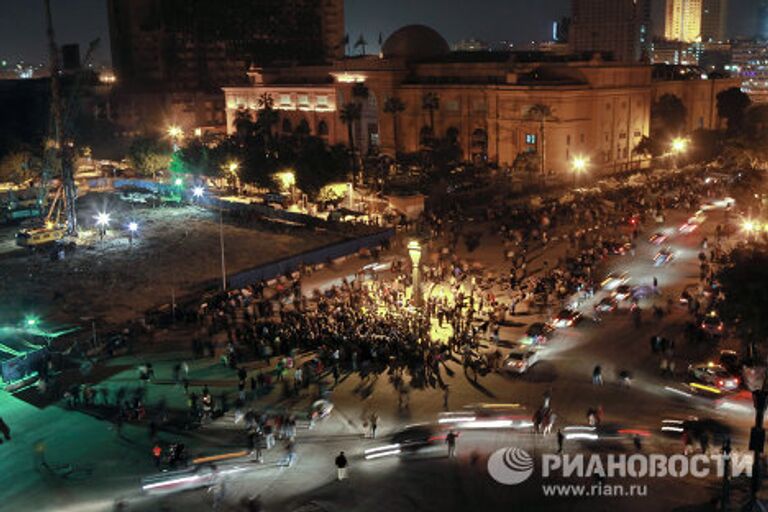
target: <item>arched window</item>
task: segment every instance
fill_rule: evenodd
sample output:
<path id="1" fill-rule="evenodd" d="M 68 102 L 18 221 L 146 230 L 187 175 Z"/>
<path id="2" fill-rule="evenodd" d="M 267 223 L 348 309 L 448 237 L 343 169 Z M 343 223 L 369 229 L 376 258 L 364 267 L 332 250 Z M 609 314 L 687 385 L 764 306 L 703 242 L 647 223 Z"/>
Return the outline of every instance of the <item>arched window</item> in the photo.
<path id="1" fill-rule="evenodd" d="M 310 134 L 311 130 L 309 124 L 306 119 L 301 119 L 298 125 L 297 124 L 296 133 L 297 135 L 306 136 Z"/>
<path id="2" fill-rule="evenodd" d="M 472 134 L 471 143 L 472 154 L 484 157 L 487 155 L 488 139 L 487 132 L 483 129 L 479 129 L 474 130 Z"/>
<path id="3" fill-rule="evenodd" d="M 329 131 L 328 124 L 323 120 L 322 120 L 318 122 L 317 129 L 317 135 L 322 137 L 326 137 L 329 135 Z"/>
<path id="4" fill-rule="evenodd" d="M 282 123 L 282 131 L 285 133 L 291 133 L 293 130 L 292 124 L 290 120 L 291 119 L 285 118 Z"/>

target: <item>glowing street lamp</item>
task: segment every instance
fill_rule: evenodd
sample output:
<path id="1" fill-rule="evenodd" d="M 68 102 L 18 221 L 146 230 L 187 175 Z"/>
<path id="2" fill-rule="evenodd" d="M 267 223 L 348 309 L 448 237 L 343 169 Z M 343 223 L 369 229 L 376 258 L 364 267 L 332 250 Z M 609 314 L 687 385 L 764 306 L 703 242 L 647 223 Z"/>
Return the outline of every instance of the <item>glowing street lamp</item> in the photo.
<path id="1" fill-rule="evenodd" d="M 576 156 L 572 162 L 572 166 L 574 178 L 574 188 L 577 183 L 577 179 L 578 175 L 584 173 L 587 169 L 589 165 L 589 159 L 583 156 Z"/>
<path id="2" fill-rule="evenodd" d="M 195 186 L 192 191 L 193 195 L 194 198 L 199 199 L 203 197 L 204 193 L 204 188 L 201 186 Z"/>
<path id="3" fill-rule="evenodd" d="M 671 146 L 673 153 L 678 154 L 678 155 L 684 153 L 687 149 L 688 144 L 688 140 L 681 137 L 677 137 L 672 141 Z"/>
<path id="4" fill-rule="evenodd" d="M 183 182 L 182 178 L 176 178 L 174 181 L 175 186 L 180 186 L 184 183 Z"/>
<path id="5" fill-rule="evenodd" d="M 234 177 L 238 194 L 240 191 L 240 179 L 239 175 L 240 163 L 236 161 L 230 161 L 224 168 Z"/>
<path id="6" fill-rule="evenodd" d="M 422 307 L 421 282 L 420 269 L 419 265 L 422 254 L 422 248 L 420 244 L 417 240 L 412 240 L 407 247 L 412 264 L 413 297 L 415 307 Z"/>
<path id="7" fill-rule="evenodd" d="M 132 247 L 133 239 L 138 230 L 138 223 L 134 221 L 130 221 L 127 227 L 129 234 L 129 242 Z"/>
<path id="8" fill-rule="evenodd" d="M 182 128 L 177 125 L 170 125 L 167 130 L 167 133 L 169 137 L 175 140 L 178 140 L 182 138 L 184 134 Z"/>
<path id="9" fill-rule="evenodd" d="M 93 217 L 96 221 L 96 225 L 99 229 L 100 239 L 104 240 L 103 239 L 106 233 L 106 231 L 111 221 L 111 215 L 106 212 L 99 212 Z"/>

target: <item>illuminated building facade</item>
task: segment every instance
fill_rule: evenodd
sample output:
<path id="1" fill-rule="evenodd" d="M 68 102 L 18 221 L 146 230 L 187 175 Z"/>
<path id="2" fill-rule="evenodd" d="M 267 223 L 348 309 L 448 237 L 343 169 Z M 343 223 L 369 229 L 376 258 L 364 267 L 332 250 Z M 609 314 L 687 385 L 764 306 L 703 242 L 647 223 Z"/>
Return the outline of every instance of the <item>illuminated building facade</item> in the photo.
<path id="1" fill-rule="evenodd" d="M 657 96 L 650 66 L 606 61 L 598 55 L 566 56 L 534 52 L 451 52 L 442 36 L 426 26 L 408 26 L 392 34 L 383 45 L 381 57 L 346 58 L 327 65 L 253 68 L 249 74 L 250 86 L 224 88 L 228 132 L 233 133 L 235 117 L 244 110 L 256 119 L 260 97 L 268 93 L 280 115 L 279 129 L 288 134 L 300 125 L 332 144 L 347 143 L 348 134 L 339 114 L 347 103 L 361 103 L 363 119 L 355 125 L 355 143 L 362 152 L 420 152 L 429 137 L 455 137 L 465 158 L 495 162 L 502 166 L 511 165 L 521 154 L 534 153 L 540 157 L 546 174 L 568 173 L 575 156 L 587 156 L 594 171 L 612 171 L 638 166 L 640 162 L 633 150 L 649 130 L 652 99 Z M 701 101 L 696 94 L 687 94 L 698 81 L 717 92 L 734 84 L 729 80 L 687 80 L 673 87 L 687 100 Z M 395 114 L 384 110 L 388 97 L 401 100 L 405 109 Z M 439 106 L 431 111 L 422 104 L 426 94 L 437 96 Z M 366 84 L 367 98 L 356 98 L 352 91 L 358 81 Z M 706 128 L 719 122 L 696 107 L 691 112 L 704 118 Z M 551 113 L 545 118 L 536 115 L 535 105 L 546 105 Z M 703 95 L 711 114 L 714 103 L 709 93 Z"/>

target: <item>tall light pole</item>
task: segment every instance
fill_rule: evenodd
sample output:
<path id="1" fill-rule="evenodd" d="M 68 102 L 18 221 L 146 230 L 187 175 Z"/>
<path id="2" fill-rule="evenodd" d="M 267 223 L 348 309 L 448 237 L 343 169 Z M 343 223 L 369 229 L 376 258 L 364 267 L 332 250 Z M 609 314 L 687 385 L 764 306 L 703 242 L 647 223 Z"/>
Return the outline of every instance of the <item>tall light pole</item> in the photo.
<path id="1" fill-rule="evenodd" d="M 418 308 L 422 307 L 423 299 L 421 292 L 421 276 L 419 263 L 420 263 L 422 252 L 421 246 L 417 240 L 413 240 L 407 246 L 409 255 L 412 263 L 412 283 L 414 305 Z"/>
<path id="2" fill-rule="evenodd" d="M 679 156 L 686 152 L 688 147 L 688 139 L 681 137 L 677 137 L 672 140 L 671 147 L 672 152 L 675 156 L 675 167 L 678 168 L 679 166 Z"/>
<path id="3" fill-rule="evenodd" d="M 219 232 L 220 236 L 220 243 L 221 265 L 222 287 L 222 291 L 226 291 L 227 287 L 227 276 L 226 271 L 225 250 L 224 242 L 223 221 L 223 207 L 219 204 L 220 224 L 220 228 Z"/>
<path id="4" fill-rule="evenodd" d="M 757 496 L 761 482 L 761 473 L 762 457 L 764 452 L 765 440 L 764 418 L 768 399 L 766 372 L 766 367 L 746 367 L 743 372 L 745 384 L 752 393 L 755 412 L 755 426 L 751 428 L 750 434 L 749 447 L 754 453 L 750 491 L 750 503 L 742 510 L 765 510 L 759 503 Z"/>
<path id="5" fill-rule="evenodd" d="M 572 164 L 572 168 L 574 180 L 574 188 L 576 188 L 577 184 L 578 175 L 585 172 L 589 164 L 588 158 L 582 156 L 578 156 L 573 159 Z"/>
<path id="6" fill-rule="evenodd" d="M 177 125 L 170 125 L 167 130 L 167 135 L 171 138 L 173 145 L 173 151 L 175 152 L 179 150 L 179 143 L 182 138 L 183 140 L 184 134 L 183 129 Z"/>

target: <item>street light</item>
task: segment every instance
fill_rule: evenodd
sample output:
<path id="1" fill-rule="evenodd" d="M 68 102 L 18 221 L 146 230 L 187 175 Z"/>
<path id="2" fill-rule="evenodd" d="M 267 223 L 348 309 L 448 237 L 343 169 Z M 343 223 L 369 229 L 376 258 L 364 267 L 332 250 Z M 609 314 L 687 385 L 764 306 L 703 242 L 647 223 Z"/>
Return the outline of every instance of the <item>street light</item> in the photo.
<path id="1" fill-rule="evenodd" d="M 104 240 L 103 239 L 106 233 L 106 231 L 111 221 L 111 215 L 106 212 L 99 212 L 93 217 L 96 221 L 96 225 L 99 229 L 100 239 Z"/>
<path id="2" fill-rule="evenodd" d="M 578 175 L 584 173 L 589 165 L 589 159 L 583 156 L 575 156 L 572 162 L 572 166 L 574 178 L 574 188 L 577 184 L 577 179 Z"/>
<path id="3" fill-rule="evenodd" d="M 681 137 L 677 137 L 672 141 L 671 146 L 673 153 L 678 154 L 678 155 L 684 153 L 687 149 L 688 144 L 688 140 Z"/>
<path id="4" fill-rule="evenodd" d="M 183 182 L 182 178 L 176 178 L 174 181 L 175 186 L 180 186 L 184 183 Z"/>
<path id="5" fill-rule="evenodd" d="M 204 193 L 204 188 L 201 186 L 195 186 L 192 191 L 193 195 L 194 198 L 199 199 L 203 197 Z"/>
<path id="6" fill-rule="evenodd" d="M 170 138 L 175 139 L 179 139 L 183 138 L 183 130 L 177 125 L 170 125 L 167 130 L 167 133 Z"/>
<path id="7" fill-rule="evenodd" d="M 421 307 L 422 302 L 420 276 L 420 269 L 419 265 L 422 254 L 422 249 L 420 243 L 416 240 L 412 240 L 407 247 L 412 264 L 413 298 L 415 307 Z"/>
<path id="8" fill-rule="evenodd" d="M 236 161 L 230 161 L 225 167 L 228 172 L 235 178 L 236 187 L 239 195 L 240 191 L 240 178 L 238 172 L 240 168 L 240 163 Z"/>
<path id="9" fill-rule="evenodd" d="M 129 234 L 129 242 L 132 247 L 132 245 L 134 236 L 138 230 L 138 223 L 134 221 L 130 221 L 127 227 Z"/>

